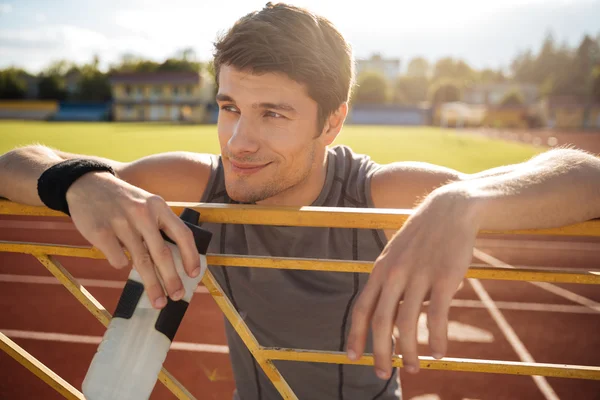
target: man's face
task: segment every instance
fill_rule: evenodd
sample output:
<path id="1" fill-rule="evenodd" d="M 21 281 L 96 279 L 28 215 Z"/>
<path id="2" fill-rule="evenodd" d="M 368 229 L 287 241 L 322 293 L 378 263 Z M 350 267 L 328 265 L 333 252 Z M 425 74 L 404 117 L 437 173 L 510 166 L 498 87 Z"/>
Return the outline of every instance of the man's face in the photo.
<path id="1" fill-rule="evenodd" d="M 220 109 L 218 121 L 218 132 L 223 163 L 226 188 L 229 195 L 233 200 L 249 203 L 261 201 L 285 193 L 306 183 L 312 172 L 322 165 L 325 145 L 320 138 L 320 133 L 317 129 L 317 103 L 307 95 L 305 87 L 282 74 L 270 73 L 255 75 L 227 66 L 222 66 L 219 75 L 219 89 L 217 100 Z"/>

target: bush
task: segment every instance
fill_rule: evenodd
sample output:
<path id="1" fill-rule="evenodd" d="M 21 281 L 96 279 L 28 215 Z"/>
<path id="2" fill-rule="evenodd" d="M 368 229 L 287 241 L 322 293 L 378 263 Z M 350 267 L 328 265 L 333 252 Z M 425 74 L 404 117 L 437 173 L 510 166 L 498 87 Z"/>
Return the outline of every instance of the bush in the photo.
<path id="1" fill-rule="evenodd" d="M 461 97 L 461 90 L 458 84 L 452 81 L 446 80 L 442 80 L 433 85 L 430 89 L 430 99 L 433 105 L 437 105 L 449 102 L 459 101 Z"/>
<path id="2" fill-rule="evenodd" d="M 367 72 L 358 77 L 357 87 L 355 88 L 354 101 L 357 104 L 382 104 L 386 103 L 388 97 L 387 94 L 388 87 L 386 79 L 381 74 L 373 72 Z"/>
<path id="3" fill-rule="evenodd" d="M 524 104 L 525 102 L 524 98 L 521 92 L 517 89 L 513 89 L 505 94 L 500 103 L 501 106 L 519 106 Z"/>
<path id="4" fill-rule="evenodd" d="M 27 87 L 26 83 L 23 79 L 19 78 L 17 71 L 8 69 L 9 70 L 0 71 L 0 99 L 8 99 L 12 100 L 17 99 L 22 99 L 26 97 Z"/>
<path id="5" fill-rule="evenodd" d="M 67 98 L 67 92 L 65 86 L 64 80 L 60 76 L 56 75 L 48 75 L 41 78 L 38 84 L 38 95 L 39 99 L 48 100 L 53 100 L 62 101 Z"/>
<path id="6" fill-rule="evenodd" d="M 423 76 L 402 76 L 397 79 L 394 91 L 394 97 L 393 99 L 394 103 L 399 104 L 413 105 L 426 100 L 429 87 L 429 82 L 427 78 Z"/>

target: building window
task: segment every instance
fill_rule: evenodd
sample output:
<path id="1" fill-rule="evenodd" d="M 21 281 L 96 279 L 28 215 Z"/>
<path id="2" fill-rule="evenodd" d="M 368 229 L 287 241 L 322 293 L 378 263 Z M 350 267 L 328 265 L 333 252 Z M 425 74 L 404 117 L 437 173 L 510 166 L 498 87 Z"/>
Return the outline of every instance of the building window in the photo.
<path id="1" fill-rule="evenodd" d="M 175 98 L 176 97 L 179 95 L 179 87 L 175 86 L 172 89 L 172 94 Z"/>
<path id="2" fill-rule="evenodd" d="M 143 88 L 139 86 L 137 87 L 136 88 L 136 93 L 138 97 L 144 96 L 143 95 Z"/>
<path id="3" fill-rule="evenodd" d="M 155 86 L 153 89 L 153 93 L 155 96 L 159 96 L 162 95 L 162 87 L 160 86 Z"/>
<path id="4" fill-rule="evenodd" d="M 129 97 L 131 95 L 132 89 L 130 85 L 126 85 L 124 89 L 125 91 L 126 96 Z"/>
<path id="5" fill-rule="evenodd" d="M 186 94 L 189 96 L 191 96 L 193 92 L 193 87 L 191 86 L 187 86 L 186 89 Z"/>

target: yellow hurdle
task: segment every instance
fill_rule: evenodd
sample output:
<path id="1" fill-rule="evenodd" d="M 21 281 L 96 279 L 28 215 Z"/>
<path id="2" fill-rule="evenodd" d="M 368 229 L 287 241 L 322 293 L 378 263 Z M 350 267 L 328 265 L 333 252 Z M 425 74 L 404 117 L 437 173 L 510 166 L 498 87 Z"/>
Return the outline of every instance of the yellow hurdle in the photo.
<path id="1" fill-rule="evenodd" d="M 399 229 L 410 216 L 413 210 L 310 207 L 276 207 L 170 202 L 169 206 L 178 215 L 186 208 L 192 208 L 200 212 L 200 221 L 218 223 L 377 229 Z M 202 281 L 217 304 L 284 399 L 298 399 L 274 364 L 274 360 L 364 365 L 374 365 L 373 354 L 366 354 L 358 360 L 350 361 L 344 352 L 328 352 L 305 349 L 269 348 L 261 346 L 231 303 L 211 273 L 207 271 Z M 0 241 L 0 252 L 14 252 L 31 254 L 53 274 L 77 300 L 105 326 L 109 324 L 111 315 L 53 256 L 62 256 L 104 259 L 104 255 L 96 248 L 31 243 Z M 600 380 L 600 367 L 592 366 L 552 364 L 454 358 L 434 359 L 430 357 L 419 357 L 421 369 L 542 376 L 579 379 Z M 373 262 L 327 260 L 303 258 L 254 257 L 233 255 L 209 254 L 207 260 L 209 264 L 231 267 L 247 267 L 370 273 L 373 266 Z M 480 267 L 473 266 L 468 271 L 467 278 L 502 280 L 590 284 L 600 284 L 600 274 L 596 271 L 573 271 L 558 269 L 540 269 Z M 53 388 L 64 397 L 70 399 L 84 399 L 82 394 L 0 332 L 0 348 Z M 549 229 L 481 232 L 495 234 L 558 235 L 579 236 L 600 236 L 600 220 L 591 220 L 583 223 Z M 65 217 L 62 213 L 43 207 L 36 207 L 0 200 L 0 214 L 9 215 Z M 167 370 L 160 371 L 159 380 L 179 399 L 195 399 Z M 402 356 L 393 356 L 393 366 L 402 367 Z"/>

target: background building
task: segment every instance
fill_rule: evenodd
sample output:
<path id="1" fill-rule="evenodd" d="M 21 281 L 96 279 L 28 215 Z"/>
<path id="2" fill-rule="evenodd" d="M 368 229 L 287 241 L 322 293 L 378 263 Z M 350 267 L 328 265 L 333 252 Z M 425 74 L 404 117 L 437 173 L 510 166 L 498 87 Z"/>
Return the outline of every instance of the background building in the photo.
<path id="1" fill-rule="evenodd" d="M 375 54 L 368 59 L 358 59 L 356 62 L 356 71 L 357 75 L 366 72 L 377 72 L 383 75 L 390 81 L 394 81 L 401 73 L 401 64 L 400 59 L 393 58 L 389 59 L 384 58 L 379 54 Z"/>
<path id="2" fill-rule="evenodd" d="M 181 121 L 201 123 L 208 121 L 209 115 L 207 110 L 214 101 L 214 83 L 212 78 L 207 74 L 185 71 L 175 72 L 139 72 L 117 73 L 111 75 L 110 79 L 113 97 L 113 117 L 115 121 Z"/>

